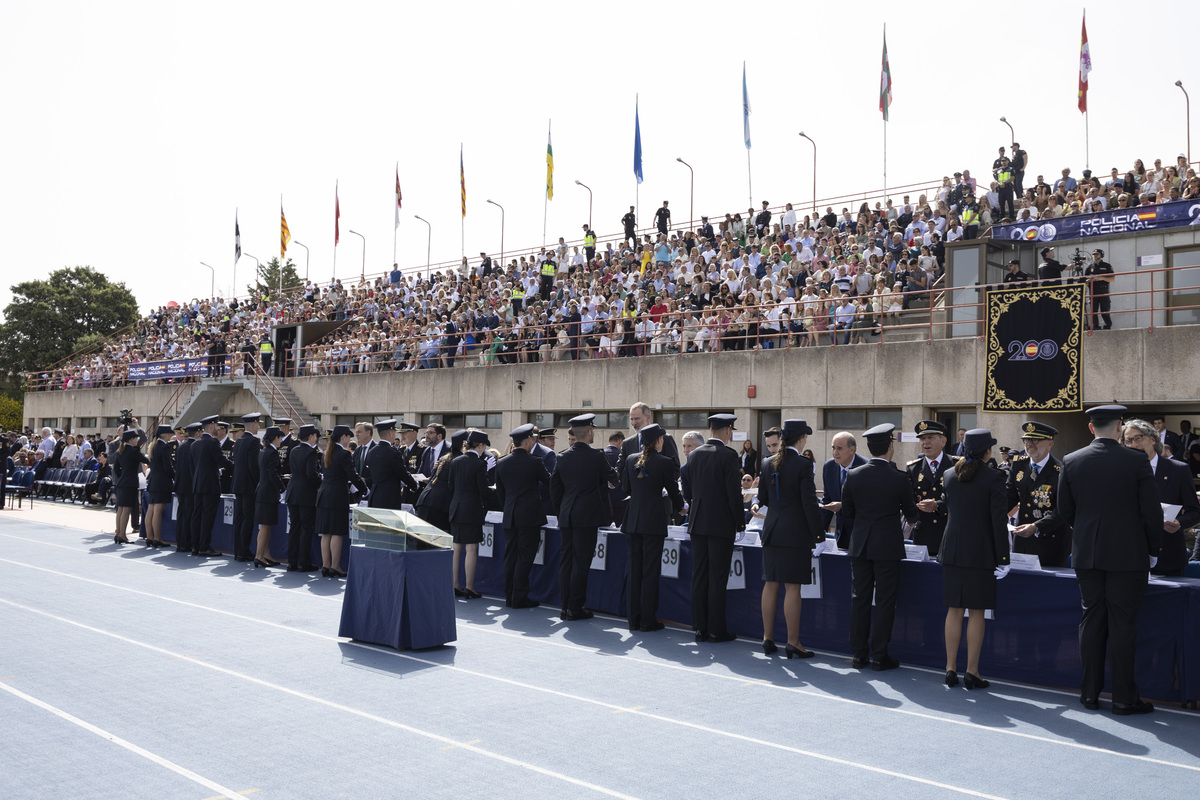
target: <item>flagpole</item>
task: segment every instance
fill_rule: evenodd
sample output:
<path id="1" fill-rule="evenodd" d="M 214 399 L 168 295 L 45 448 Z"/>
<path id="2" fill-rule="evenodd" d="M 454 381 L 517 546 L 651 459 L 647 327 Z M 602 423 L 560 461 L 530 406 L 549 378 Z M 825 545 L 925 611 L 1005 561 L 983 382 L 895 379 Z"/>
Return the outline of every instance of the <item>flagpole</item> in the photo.
<path id="1" fill-rule="evenodd" d="M 235 258 L 233 268 L 233 282 L 230 301 L 236 299 L 237 292 L 236 287 L 236 267 L 238 259 L 238 255 L 235 251 Z M 236 243 L 237 248 L 240 252 L 240 229 L 238 225 L 238 210 L 235 206 L 235 234 L 237 235 L 238 239 Z"/>
<path id="2" fill-rule="evenodd" d="M 1090 169 L 1090 143 L 1089 120 L 1089 116 L 1087 111 L 1085 111 L 1085 168 Z"/>
<path id="3" fill-rule="evenodd" d="M 395 217 L 393 241 L 393 263 L 396 264 L 397 240 L 399 205 L 394 212 Z M 398 180 L 398 160 L 396 166 L 397 182 Z"/>
<path id="4" fill-rule="evenodd" d="M 338 228 L 340 213 L 340 206 L 338 196 L 338 181 L 335 180 L 335 243 L 333 253 L 333 269 L 331 279 L 336 279 L 336 261 L 338 238 Z"/>

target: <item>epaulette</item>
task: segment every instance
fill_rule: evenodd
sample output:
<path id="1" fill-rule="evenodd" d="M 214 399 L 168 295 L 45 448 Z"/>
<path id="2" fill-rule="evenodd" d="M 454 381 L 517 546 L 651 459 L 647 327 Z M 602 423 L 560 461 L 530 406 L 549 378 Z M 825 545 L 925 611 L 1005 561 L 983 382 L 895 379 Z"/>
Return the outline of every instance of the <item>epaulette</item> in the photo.
<path id="1" fill-rule="evenodd" d="M 923 460 L 923 457 L 919 457 L 916 459 L 914 459 L 908 462 L 907 461 L 907 466 L 912 466 L 917 464 Z"/>

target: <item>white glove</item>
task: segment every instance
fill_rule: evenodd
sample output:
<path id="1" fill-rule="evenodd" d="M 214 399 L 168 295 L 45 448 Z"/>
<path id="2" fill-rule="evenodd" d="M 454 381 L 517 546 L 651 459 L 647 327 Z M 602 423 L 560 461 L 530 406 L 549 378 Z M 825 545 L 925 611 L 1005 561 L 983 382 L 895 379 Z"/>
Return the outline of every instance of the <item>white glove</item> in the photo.
<path id="1" fill-rule="evenodd" d="M 1158 562 L 1158 557 L 1152 556 L 1150 558 L 1150 565 L 1151 569 L 1155 568 Z"/>
<path id="2" fill-rule="evenodd" d="M 997 580 L 1003 579 L 1009 573 L 1010 569 L 1010 565 L 1002 565 L 997 567 L 994 571 L 994 575 Z"/>

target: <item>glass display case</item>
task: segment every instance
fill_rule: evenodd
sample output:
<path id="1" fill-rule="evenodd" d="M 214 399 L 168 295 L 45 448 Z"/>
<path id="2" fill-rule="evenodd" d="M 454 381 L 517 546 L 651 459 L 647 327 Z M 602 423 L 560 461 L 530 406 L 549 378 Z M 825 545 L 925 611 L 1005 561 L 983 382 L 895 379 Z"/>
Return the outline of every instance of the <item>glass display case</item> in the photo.
<path id="1" fill-rule="evenodd" d="M 351 543 L 376 549 L 398 552 L 450 549 L 452 545 L 452 536 L 407 511 L 377 508 L 353 507 L 350 534 Z"/>

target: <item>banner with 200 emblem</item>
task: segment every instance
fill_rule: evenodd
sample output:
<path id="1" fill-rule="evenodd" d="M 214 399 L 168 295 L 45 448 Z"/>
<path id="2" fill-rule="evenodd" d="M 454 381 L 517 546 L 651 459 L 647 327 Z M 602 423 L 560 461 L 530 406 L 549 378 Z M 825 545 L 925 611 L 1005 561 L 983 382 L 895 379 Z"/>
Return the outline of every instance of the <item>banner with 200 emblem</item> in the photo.
<path id="1" fill-rule="evenodd" d="M 992 413 L 1069 412 L 1082 410 L 1082 350 L 1084 311 L 1084 286 L 1079 283 L 1051 287 L 988 290 L 986 297 L 986 377 L 984 385 L 983 411 Z"/>

